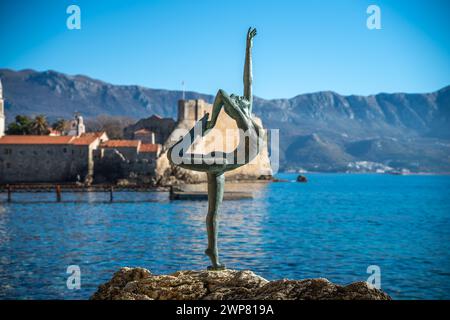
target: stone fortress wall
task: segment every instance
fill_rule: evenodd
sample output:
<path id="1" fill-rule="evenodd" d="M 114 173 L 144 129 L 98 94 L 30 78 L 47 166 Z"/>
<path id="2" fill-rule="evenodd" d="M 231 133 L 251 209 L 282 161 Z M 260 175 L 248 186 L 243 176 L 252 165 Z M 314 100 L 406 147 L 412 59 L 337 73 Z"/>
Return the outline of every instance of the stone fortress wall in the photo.
<path id="1" fill-rule="evenodd" d="M 89 174 L 92 169 L 89 159 L 90 154 L 88 145 L 81 146 L 49 144 L 45 145 L 37 144 L 21 145 L 13 144 L 11 145 L 2 145 L 2 154 L 0 160 L 0 183 L 7 183 L 44 182 L 62 182 L 77 181 L 77 178 L 83 179 Z"/>

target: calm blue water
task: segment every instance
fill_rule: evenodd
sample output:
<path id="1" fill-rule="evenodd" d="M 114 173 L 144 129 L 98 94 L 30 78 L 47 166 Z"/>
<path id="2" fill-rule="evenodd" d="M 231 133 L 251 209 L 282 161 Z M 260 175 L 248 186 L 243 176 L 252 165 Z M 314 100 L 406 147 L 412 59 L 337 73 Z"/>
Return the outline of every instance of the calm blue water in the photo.
<path id="1" fill-rule="evenodd" d="M 250 269 L 268 279 L 325 277 L 336 283 L 344 284 L 368 279 L 366 271 L 369 265 L 378 265 L 381 269 L 381 287 L 396 299 L 450 299 L 450 176 L 401 176 L 377 175 L 310 174 L 308 184 L 290 182 L 269 184 L 257 192 L 255 200 L 228 201 L 224 203 L 221 218 L 220 241 L 221 257 L 229 268 Z M 121 266 L 143 266 L 155 273 L 167 273 L 182 269 L 201 269 L 209 264 L 204 252 L 206 240 L 204 222 L 207 202 L 170 201 L 166 193 L 128 193 L 116 194 L 116 200 L 137 200 L 132 203 L 107 203 L 108 194 L 64 194 L 64 200 L 84 200 L 80 202 L 54 203 L 54 193 L 44 194 L 13 194 L 15 203 L 0 203 L 0 299 L 86 299 Z M 66 286 L 66 268 L 70 265 L 79 265 L 81 269 L 81 290 L 68 290 Z M 295 175 L 280 175 L 285 178 L 294 179 Z M 0 201 L 5 201 L 5 194 L 0 194 Z"/>

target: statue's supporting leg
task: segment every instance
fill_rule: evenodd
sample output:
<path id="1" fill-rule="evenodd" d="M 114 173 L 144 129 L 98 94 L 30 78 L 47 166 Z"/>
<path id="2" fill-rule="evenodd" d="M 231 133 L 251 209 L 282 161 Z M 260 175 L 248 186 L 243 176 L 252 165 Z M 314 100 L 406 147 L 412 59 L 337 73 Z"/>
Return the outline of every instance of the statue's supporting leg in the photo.
<path id="1" fill-rule="evenodd" d="M 225 182 L 224 173 L 208 173 L 208 213 L 206 219 L 206 223 L 208 239 L 208 247 L 205 252 L 206 256 L 207 254 L 211 260 L 212 264 L 208 269 L 211 270 L 220 270 L 225 269 L 225 266 L 220 264 L 219 259 L 217 242 L 218 232 L 218 221 L 219 208 L 222 202 L 224 190 L 224 186 Z"/>

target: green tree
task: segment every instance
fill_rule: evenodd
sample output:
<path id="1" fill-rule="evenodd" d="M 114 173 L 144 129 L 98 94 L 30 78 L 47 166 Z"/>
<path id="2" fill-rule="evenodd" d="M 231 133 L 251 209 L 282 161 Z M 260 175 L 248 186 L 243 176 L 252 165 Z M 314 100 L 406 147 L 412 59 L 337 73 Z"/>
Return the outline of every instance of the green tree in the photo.
<path id="1" fill-rule="evenodd" d="M 7 134 L 12 135 L 27 135 L 31 134 L 31 126 L 32 122 L 30 118 L 24 115 L 17 115 L 15 118 L 15 122 L 10 123 L 6 132 Z"/>
<path id="2" fill-rule="evenodd" d="M 59 119 L 52 124 L 52 129 L 58 131 L 62 133 L 67 129 L 68 123 L 66 120 L 62 119 Z"/>
<path id="3" fill-rule="evenodd" d="M 50 132 L 48 123 L 46 117 L 43 115 L 37 115 L 33 120 L 31 124 L 31 133 L 37 135 L 48 135 L 49 133 Z"/>

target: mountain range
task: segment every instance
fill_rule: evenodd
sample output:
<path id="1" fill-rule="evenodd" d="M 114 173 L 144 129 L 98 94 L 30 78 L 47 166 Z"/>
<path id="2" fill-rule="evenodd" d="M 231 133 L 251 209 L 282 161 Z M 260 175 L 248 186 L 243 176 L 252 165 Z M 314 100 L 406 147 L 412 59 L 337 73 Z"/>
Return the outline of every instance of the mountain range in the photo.
<path id="1" fill-rule="evenodd" d="M 287 99 L 263 99 L 255 96 L 253 112 L 262 119 L 266 128 L 279 129 L 280 139 L 280 162 L 282 170 L 301 169 L 317 171 L 383 171 L 407 169 L 414 172 L 450 172 L 450 85 L 432 93 L 383 93 L 366 96 L 352 95 L 346 96 L 330 91 L 303 94 Z M 3 86 L 7 121 L 12 121 L 17 114 L 34 115 L 43 114 L 52 119 L 73 117 L 75 111 L 88 118 L 103 114 L 115 116 L 127 116 L 137 120 L 155 115 L 176 118 L 177 102 L 182 96 L 182 91 L 152 89 L 134 85 L 114 85 L 82 75 L 73 76 L 53 71 L 40 72 L 28 69 L 19 71 L 0 69 L 0 76 Z M 211 103 L 214 96 L 190 91 L 185 93 L 186 99 L 203 99 Z"/>

